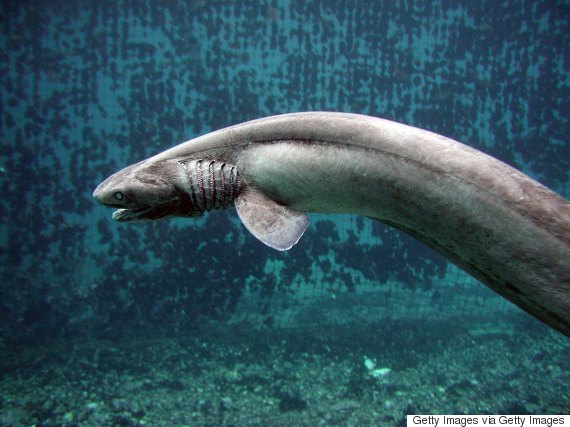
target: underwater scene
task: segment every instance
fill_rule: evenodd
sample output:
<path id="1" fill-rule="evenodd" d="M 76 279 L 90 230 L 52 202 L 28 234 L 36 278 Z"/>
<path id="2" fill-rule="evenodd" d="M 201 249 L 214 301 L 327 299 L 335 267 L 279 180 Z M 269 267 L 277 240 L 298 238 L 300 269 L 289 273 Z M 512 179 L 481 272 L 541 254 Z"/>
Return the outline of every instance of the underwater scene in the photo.
<path id="1" fill-rule="evenodd" d="M 232 207 L 201 216 L 127 225 L 112 220 L 112 211 L 93 200 L 93 189 L 112 173 L 185 141 L 228 126 L 271 115 L 303 111 L 341 111 L 385 118 L 445 135 L 491 155 L 529 175 L 568 200 L 570 194 L 570 2 L 566 0 L 501 1 L 323 0 L 212 1 L 208 0 L 116 1 L 2 0 L 0 14 L 0 426 L 406 426 L 406 414 L 570 414 L 570 339 L 529 315 L 414 238 L 378 221 L 355 215 L 309 214 L 310 226 L 291 251 L 274 251 L 250 235 Z M 342 187 L 343 179 L 330 173 L 330 186 Z"/>

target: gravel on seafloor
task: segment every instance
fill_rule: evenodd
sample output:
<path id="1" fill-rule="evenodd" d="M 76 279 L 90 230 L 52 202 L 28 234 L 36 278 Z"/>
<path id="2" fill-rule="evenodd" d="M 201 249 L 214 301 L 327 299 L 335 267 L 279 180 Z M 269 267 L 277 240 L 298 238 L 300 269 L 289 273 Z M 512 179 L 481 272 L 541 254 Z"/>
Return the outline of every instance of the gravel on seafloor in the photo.
<path id="1" fill-rule="evenodd" d="M 421 325 L 388 322 L 368 325 L 339 325 L 297 329 L 273 329 L 257 330 L 246 325 L 234 326 L 215 324 L 181 336 L 153 337 L 143 333 L 119 340 L 73 339 L 35 346 L 4 345 L 1 353 L 0 426 L 322 426 L 405 426 L 405 414 L 568 414 L 570 398 L 570 343 L 568 339 L 546 329 L 527 331 L 506 328 L 503 332 L 492 325 L 451 326 L 425 322 Z M 381 375 L 371 375 L 372 365 L 380 369 Z"/>

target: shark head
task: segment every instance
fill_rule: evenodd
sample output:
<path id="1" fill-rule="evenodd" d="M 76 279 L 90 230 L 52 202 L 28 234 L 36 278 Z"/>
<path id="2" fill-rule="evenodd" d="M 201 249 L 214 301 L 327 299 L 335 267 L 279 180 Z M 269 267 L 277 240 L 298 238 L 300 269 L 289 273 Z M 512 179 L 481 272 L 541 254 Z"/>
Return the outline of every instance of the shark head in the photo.
<path id="1" fill-rule="evenodd" d="M 144 161 L 128 167 L 112 175 L 100 184 L 93 193 L 95 200 L 104 205 L 118 209 L 112 215 L 114 220 L 121 222 L 134 222 L 149 221 L 176 216 L 191 217 L 199 216 L 203 213 L 194 208 L 188 195 L 184 190 L 177 186 L 177 164 L 174 160 L 157 163 L 149 163 Z"/>

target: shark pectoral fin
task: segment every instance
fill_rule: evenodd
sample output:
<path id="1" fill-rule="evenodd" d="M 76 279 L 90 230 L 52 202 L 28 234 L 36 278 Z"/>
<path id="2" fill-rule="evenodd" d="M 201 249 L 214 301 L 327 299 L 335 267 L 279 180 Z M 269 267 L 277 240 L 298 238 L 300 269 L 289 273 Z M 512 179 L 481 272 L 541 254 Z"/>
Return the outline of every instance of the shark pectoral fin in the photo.
<path id="1" fill-rule="evenodd" d="M 308 226 L 309 222 L 307 215 L 303 213 L 279 204 L 267 196 L 257 191 L 250 189 L 246 189 L 239 195 L 235 201 L 235 206 L 239 217 L 246 228 L 250 232 L 258 239 L 265 244 L 275 249 L 283 251 L 287 250 L 294 246 L 302 236 Z"/>

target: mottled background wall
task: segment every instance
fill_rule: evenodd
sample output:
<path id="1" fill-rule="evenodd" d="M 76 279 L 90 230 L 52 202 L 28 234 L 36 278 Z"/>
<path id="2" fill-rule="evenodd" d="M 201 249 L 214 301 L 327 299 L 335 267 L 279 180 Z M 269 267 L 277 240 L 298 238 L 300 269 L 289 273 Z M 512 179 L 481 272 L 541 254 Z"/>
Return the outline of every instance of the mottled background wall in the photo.
<path id="1" fill-rule="evenodd" d="M 160 1 L 4 1 L 0 4 L 0 213 L 0 337 L 7 342 L 83 333 L 106 335 L 140 326 L 180 330 L 206 317 L 227 320 L 257 317 L 270 325 L 281 311 L 290 322 L 308 317 L 293 310 L 300 302 L 349 302 L 348 296 L 370 291 L 378 316 L 430 315 L 448 309 L 479 311 L 502 303 L 419 243 L 387 227 L 351 217 L 312 216 L 313 225 L 298 246 L 288 253 L 271 252 L 246 233 L 232 212 L 215 213 L 196 222 L 172 221 L 131 227 L 111 222 L 109 211 L 93 204 L 91 193 L 97 183 L 117 169 L 200 134 L 260 116 L 303 110 L 335 110 L 377 115 L 442 133 L 481 149 L 521 169 L 569 198 L 570 194 L 570 149 L 568 145 L 570 100 L 570 2 L 549 0 L 535 1 L 420 2 L 406 1 Z"/>

